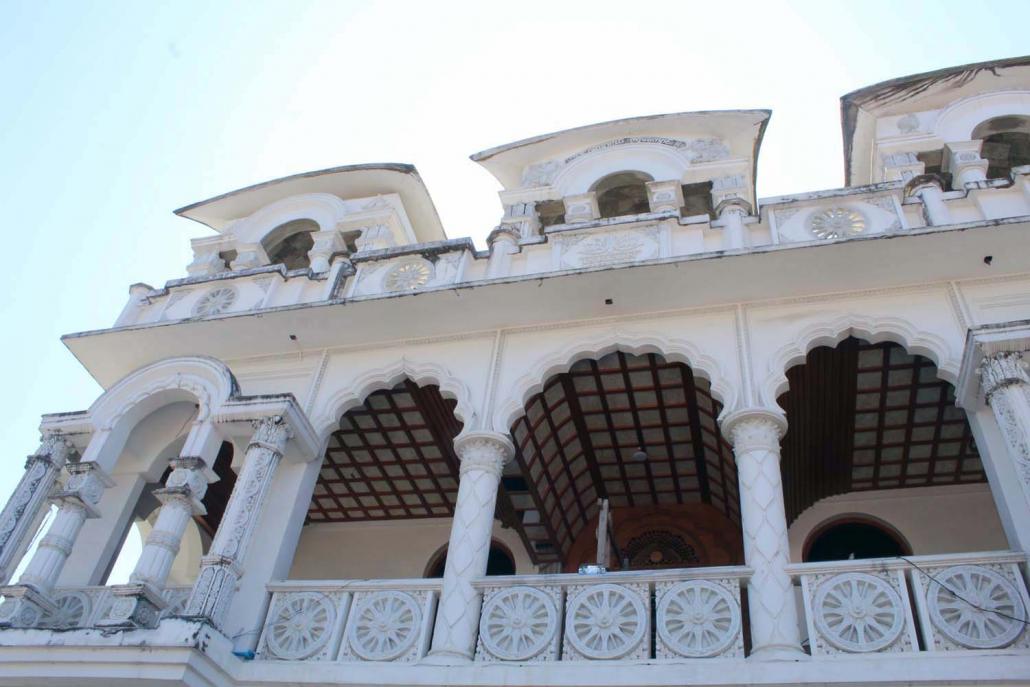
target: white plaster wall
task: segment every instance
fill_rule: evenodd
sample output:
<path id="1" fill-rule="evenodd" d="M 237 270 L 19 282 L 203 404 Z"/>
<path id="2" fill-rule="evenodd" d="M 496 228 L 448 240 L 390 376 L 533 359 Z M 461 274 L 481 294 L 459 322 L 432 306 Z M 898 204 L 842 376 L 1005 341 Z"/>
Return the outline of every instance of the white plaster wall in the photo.
<path id="1" fill-rule="evenodd" d="M 383 521 L 364 523 L 324 523 L 307 525 L 303 529 L 288 579 L 421 578 L 430 560 L 437 551 L 448 542 L 451 526 L 451 518 L 436 518 L 404 521 Z M 509 548 L 515 560 L 517 574 L 531 574 L 536 570 L 515 530 L 503 528 L 495 521 L 493 537 Z"/>
<path id="2" fill-rule="evenodd" d="M 791 525 L 788 532 L 792 562 L 802 562 L 803 547 L 810 533 L 828 520 L 846 514 L 856 514 L 872 516 L 888 523 L 898 530 L 910 544 L 915 555 L 1005 550 L 1009 548 L 989 487 L 985 484 L 975 485 L 956 485 L 861 492 L 838 495 L 821 500 L 803 512 Z"/>

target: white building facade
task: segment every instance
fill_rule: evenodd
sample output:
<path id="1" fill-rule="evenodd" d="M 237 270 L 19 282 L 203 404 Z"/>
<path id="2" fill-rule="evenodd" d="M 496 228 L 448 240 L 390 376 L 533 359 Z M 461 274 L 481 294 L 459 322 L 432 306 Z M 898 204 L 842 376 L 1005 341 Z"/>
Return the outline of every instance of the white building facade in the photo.
<path id="1" fill-rule="evenodd" d="M 686 112 L 597 124 L 516 142 L 471 156 L 500 181 L 503 217 L 481 252 L 467 239 L 448 239 L 415 168 L 398 164 L 340 167 L 251 186 L 176 211 L 216 232 L 196 241 L 187 276 L 157 288 L 137 283 L 113 328 L 65 336 L 65 344 L 106 390 L 87 410 L 43 416 L 40 443 L 0 518 L 0 685 L 483 685 L 1030 684 L 1027 574 L 1030 528 L 1030 57 L 901 78 L 843 96 L 846 188 L 767 199 L 755 196 L 755 168 L 769 111 Z M 112 566 L 133 530 L 144 542 L 127 582 L 109 583 Z"/>

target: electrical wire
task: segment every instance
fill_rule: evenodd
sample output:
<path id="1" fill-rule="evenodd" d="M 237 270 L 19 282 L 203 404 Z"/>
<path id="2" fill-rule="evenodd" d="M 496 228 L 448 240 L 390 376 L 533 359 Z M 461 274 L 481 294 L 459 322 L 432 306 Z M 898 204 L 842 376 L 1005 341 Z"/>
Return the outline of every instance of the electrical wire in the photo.
<path id="1" fill-rule="evenodd" d="M 935 576 L 905 556 L 898 555 L 896 558 L 903 560 L 948 592 L 953 596 L 969 606 L 980 611 L 991 613 L 1030 626 L 1030 622 L 1026 620 L 995 609 L 984 608 L 972 602 L 941 581 Z"/>

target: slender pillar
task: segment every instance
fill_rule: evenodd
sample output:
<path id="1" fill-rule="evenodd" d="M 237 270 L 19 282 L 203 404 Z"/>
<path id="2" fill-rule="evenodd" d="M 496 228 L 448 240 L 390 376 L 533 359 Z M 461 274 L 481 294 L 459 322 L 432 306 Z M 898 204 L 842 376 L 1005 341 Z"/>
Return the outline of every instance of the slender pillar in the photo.
<path id="1" fill-rule="evenodd" d="M 454 445 L 461 462 L 459 488 L 447 553 L 441 598 L 438 609 L 429 661 L 442 663 L 467 661 L 473 658 L 482 596 L 471 584 L 486 573 L 498 488 L 505 463 L 514 455 L 514 446 L 508 436 L 490 432 L 473 432 L 460 436 Z"/>
<path id="2" fill-rule="evenodd" d="M 20 577 L 17 585 L 0 588 L 0 593 L 7 598 L 0 609 L 0 626 L 15 627 L 30 627 L 38 625 L 44 613 L 56 610 L 49 597 L 71 552 L 82 526 L 87 518 L 99 517 L 96 507 L 106 487 L 113 483 L 96 462 L 90 462 L 70 463 L 67 467 L 70 476 L 65 487 L 54 495 L 55 501 L 61 505 L 47 533 L 40 541 L 27 567 Z"/>
<path id="3" fill-rule="evenodd" d="M 721 224 L 723 233 L 723 250 L 737 250 L 748 246 L 747 231 L 743 221 L 750 211 L 750 205 L 742 199 L 736 198 L 731 198 L 721 202 L 716 208 L 719 218 L 717 224 Z"/>
<path id="4" fill-rule="evenodd" d="M 493 278 L 505 277 L 511 274 L 511 256 L 519 252 L 518 242 L 519 238 L 514 229 L 509 225 L 502 225 L 491 232 L 487 239 L 487 243 L 490 247 L 490 255 L 487 270 L 487 278 Z"/>
<path id="5" fill-rule="evenodd" d="M 924 216 L 929 226 L 941 226 L 951 224 L 950 212 L 943 199 L 943 184 L 940 177 L 931 174 L 913 178 L 906 187 L 906 192 L 908 196 L 919 198 L 924 207 Z"/>
<path id="6" fill-rule="evenodd" d="M 251 438 L 244 459 L 243 466 L 208 554 L 202 560 L 200 572 L 184 611 L 183 616 L 205 619 L 217 628 L 221 628 L 243 573 L 242 562 L 253 537 L 258 517 L 263 508 L 271 482 L 292 432 L 282 416 L 270 416 L 254 422 L 255 431 Z"/>
<path id="7" fill-rule="evenodd" d="M 747 586 L 752 647 L 751 656 L 756 659 L 795 659 L 803 657 L 792 581 L 785 569 L 789 562 L 789 547 L 780 464 L 780 440 L 786 429 L 786 422 L 781 413 L 765 409 L 746 409 L 733 414 L 723 422 L 723 433 L 733 444 L 738 473 L 740 506 L 746 564 L 754 570 Z"/>
<path id="8" fill-rule="evenodd" d="M 0 584 L 6 584 L 20 561 L 46 509 L 50 495 L 62 468 L 75 452 L 74 446 L 61 435 L 56 433 L 45 435 L 36 453 L 28 457 L 21 480 L 0 515 Z"/>
<path id="9" fill-rule="evenodd" d="M 163 488 L 153 493 L 162 503 L 153 529 L 148 536 L 128 584 L 115 587 L 111 592 L 116 599 L 107 615 L 99 624 L 105 626 L 134 627 L 152 627 L 156 625 L 165 603 L 161 595 L 181 544 L 182 538 L 192 517 L 206 512 L 201 502 L 207 489 L 207 479 L 204 473 L 205 460 L 195 457 L 179 457 L 171 461 L 172 470 Z"/>
<path id="10" fill-rule="evenodd" d="M 1001 352 L 984 358 L 980 365 L 981 383 L 986 400 L 992 411 L 1004 437 L 1024 494 L 1030 503 L 1030 376 L 1027 371 L 1027 364 L 1021 352 Z"/>

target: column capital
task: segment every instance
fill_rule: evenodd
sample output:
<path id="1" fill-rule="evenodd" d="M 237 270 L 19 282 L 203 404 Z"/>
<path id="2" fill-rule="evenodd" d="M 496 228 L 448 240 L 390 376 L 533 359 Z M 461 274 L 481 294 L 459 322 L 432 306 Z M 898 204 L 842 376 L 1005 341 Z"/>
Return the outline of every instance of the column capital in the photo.
<path id="1" fill-rule="evenodd" d="M 58 468 L 62 468 L 73 456 L 77 454 L 77 450 L 72 443 L 59 432 L 48 432 L 43 435 L 39 449 L 35 453 L 28 456 L 26 463 L 26 469 L 33 462 L 40 460 L 46 461 Z"/>
<path id="2" fill-rule="evenodd" d="M 474 470 L 486 471 L 500 475 L 506 463 L 514 456 L 515 448 L 509 436 L 495 432 L 479 431 L 462 434 L 454 442 L 455 450 L 461 462 L 460 469 L 461 474 Z"/>
<path id="3" fill-rule="evenodd" d="M 981 380 L 981 387 L 987 400 L 998 390 L 1014 384 L 1030 384 L 1030 377 L 1027 370 L 1028 364 L 1023 358 L 1023 353 L 1018 351 L 1004 351 L 983 358 L 979 366 L 979 372 Z"/>
<path id="4" fill-rule="evenodd" d="M 95 507 L 99 502 L 105 489 L 113 485 L 113 481 L 96 462 L 80 462 L 68 464 L 66 468 L 70 476 L 64 488 L 54 494 L 55 499 L 63 503 L 69 503 L 84 508 L 88 517 L 99 517 Z"/>
<path id="5" fill-rule="evenodd" d="M 727 437 L 737 452 L 744 452 L 757 448 L 779 451 L 779 441 L 787 431 L 787 423 L 784 413 L 778 409 L 762 408 L 745 408 L 733 412 L 721 421 L 722 434 Z"/>
<path id="6" fill-rule="evenodd" d="M 734 197 L 730 197 L 723 200 L 716 205 L 715 210 L 716 215 L 721 218 L 733 214 L 743 217 L 751 214 L 751 205 L 746 199 Z"/>
<path id="7" fill-rule="evenodd" d="M 293 435 L 293 430 L 282 415 L 272 415 L 251 421 L 252 426 L 255 430 L 249 442 L 250 447 L 256 445 L 274 452 L 281 456 L 284 452 L 286 443 Z"/>
<path id="8" fill-rule="evenodd" d="M 202 458 L 190 456 L 181 456 L 171 460 L 170 465 L 173 469 L 166 480 L 163 488 L 155 491 L 154 495 L 164 504 L 178 500 L 185 501 L 194 515 L 202 515 L 207 512 L 202 503 L 208 484 L 204 471 L 206 463 Z"/>

